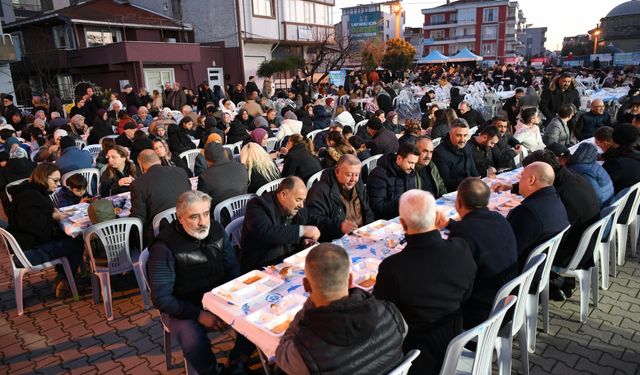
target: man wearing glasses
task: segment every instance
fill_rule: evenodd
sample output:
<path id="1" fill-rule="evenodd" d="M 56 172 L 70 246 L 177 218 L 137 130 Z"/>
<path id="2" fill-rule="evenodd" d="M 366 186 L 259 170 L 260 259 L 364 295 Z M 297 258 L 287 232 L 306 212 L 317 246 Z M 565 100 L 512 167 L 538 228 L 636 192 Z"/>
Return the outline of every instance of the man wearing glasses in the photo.
<path id="1" fill-rule="evenodd" d="M 592 137 L 596 129 L 603 126 L 611 126 L 611 119 L 609 114 L 605 110 L 605 106 L 603 101 L 599 99 L 591 101 L 591 111 L 584 114 L 579 118 L 574 129 L 574 134 L 578 140 L 586 139 Z"/>

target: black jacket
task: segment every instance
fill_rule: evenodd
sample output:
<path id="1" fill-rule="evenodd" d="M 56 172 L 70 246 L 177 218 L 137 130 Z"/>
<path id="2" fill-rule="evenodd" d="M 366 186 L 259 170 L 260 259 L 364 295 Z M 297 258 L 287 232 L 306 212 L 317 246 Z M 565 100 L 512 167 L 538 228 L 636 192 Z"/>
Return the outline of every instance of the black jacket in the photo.
<path id="1" fill-rule="evenodd" d="M 398 168 L 396 161 L 397 154 L 388 154 L 378 159 L 376 167 L 369 174 L 367 178 L 367 190 L 369 197 L 369 202 L 376 219 L 390 219 L 398 216 L 399 202 L 400 196 L 405 192 L 411 189 L 421 188 L 415 170 L 408 174 Z"/>
<path id="2" fill-rule="evenodd" d="M 16 239 L 23 251 L 27 251 L 52 239 L 58 227 L 58 223 L 52 217 L 54 207 L 47 190 L 39 185 L 26 181 L 12 189 L 11 193 L 13 198 L 8 216 L 9 222 L 9 230 Z"/>
<path id="3" fill-rule="evenodd" d="M 477 268 L 477 272 L 471 297 L 463 305 L 463 326 L 467 329 L 474 327 L 487 319 L 492 309 L 496 294 L 501 287 L 521 272 L 518 266 L 518 255 L 515 235 L 508 221 L 500 214 L 484 208 L 471 211 L 460 221 L 451 220 L 449 224 L 450 238 L 462 238 L 470 245 Z"/>
<path id="4" fill-rule="evenodd" d="M 322 173 L 320 181 L 316 182 L 309 191 L 306 201 L 310 222 L 318 227 L 321 233 L 320 242 L 328 242 L 335 239 L 340 238 L 343 234 L 341 230 L 341 224 L 345 219 L 346 213 L 346 209 L 341 196 L 341 190 L 335 174 L 335 168 L 329 168 Z M 360 202 L 363 225 L 368 224 L 374 220 L 374 216 L 372 211 L 369 207 L 366 192 L 363 184 L 360 180 L 352 191 L 356 193 Z"/>
<path id="5" fill-rule="evenodd" d="M 0 190 L 4 190 L 7 184 L 21 179 L 28 178 L 31 174 L 33 170 L 36 166 L 36 164 L 30 160 L 26 158 L 12 158 L 14 159 L 9 159 L 4 167 L 0 167 Z"/>
<path id="6" fill-rule="evenodd" d="M 483 126 L 485 120 L 481 113 L 471 108 L 470 110 L 460 116 L 461 117 L 466 120 L 470 128 L 477 126 L 479 127 Z"/>
<path id="7" fill-rule="evenodd" d="M 211 206 L 213 209 L 218 204 L 226 199 L 247 193 L 248 183 L 248 173 L 244 165 L 232 160 L 218 160 L 202 173 L 198 176 L 198 190 L 207 193 L 212 197 Z"/>
<path id="8" fill-rule="evenodd" d="M 483 178 L 487 176 L 487 169 L 490 167 L 495 167 L 493 159 L 493 154 L 491 148 L 477 143 L 473 135 L 468 143 L 472 151 L 476 169 L 479 175 Z"/>
<path id="9" fill-rule="evenodd" d="M 395 134 L 385 128 L 381 128 L 371 139 L 371 140 L 366 143 L 367 147 L 371 150 L 371 155 L 384 154 L 395 153 L 398 151 L 399 145 L 398 139 Z"/>
<path id="10" fill-rule="evenodd" d="M 120 186 L 117 181 L 124 177 L 132 177 L 137 178 L 138 176 L 132 172 L 132 168 L 133 164 L 131 161 L 126 161 L 125 166 L 123 172 L 116 170 L 113 177 L 109 177 L 109 167 L 106 168 L 101 175 L 100 182 L 100 187 L 99 189 L 101 197 L 106 197 L 123 193 L 128 192 L 131 186 Z"/>
<path id="11" fill-rule="evenodd" d="M 88 144 L 98 144 L 101 138 L 110 135 L 114 135 L 113 128 L 113 120 L 109 117 L 106 122 L 101 118 L 95 117 L 94 124 L 89 134 L 87 141 Z"/>
<path id="12" fill-rule="evenodd" d="M 613 183 L 616 194 L 626 188 L 631 186 L 640 181 L 640 152 L 636 151 L 630 146 L 623 146 L 607 153 L 603 167 L 610 176 Z"/>
<path id="13" fill-rule="evenodd" d="M 468 142 L 462 150 L 451 143 L 449 135 L 443 137 L 441 142 L 434 150 L 432 161 L 435 163 L 448 191 L 456 191 L 458 185 L 464 178 L 472 176 L 480 176 L 476 168 L 471 148 Z"/>
<path id="14" fill-rule="evenodd" d="M 401 312 L 409 327 L 408 334 L 403 345 L 405 350 L 419 348 L 422 352 L 412 367 L 416 374 L 437 374 L 443 361 L 449 341 L 461 331 L 461 304 L 470 297 L 477 269 L 469 245 L 463 240 L 458 238 L 443 240 L 438 230 L 428 232 L 406 236 L 407 246 L 402 252 L 390 256 L 380 263 L 374 294 L 377 298 L 393 302 Z"/>
<path id="15" fill-rule="evenodd" d="M 321 164 L 318 158 L 307 151 L 304 144 L 299 144 L 292 147 L 284 158 L 284 163 L 282 173 L 282 177 L 292 176 L 296 176 L 302 179 L 306 183 L 311 176 L 322 169 Z"/>
<path id="16" fill-rule="evenodd" d="M 511 169 L 515 168 L 515 164 L 514 159 L 517 154 L 512 148 L 519 144 L 519 141 L 512 136 L 508 134 L 503 134 L 500 138 L 498 142 L 492 149 L 492 157 L 494 162 L 494 166 L 497 170 L 504 169 Z"/>
<path id="17" fill-rule="evenodd" d="M 563 92 L 558 87 L 553 91 L 546 89 L 542 92 L 539 108 L 546 118 L 546 122 L 548 122 L 556 115 L 559 108 L 562 104 L 573 104 L 576 108 L 580 108 L 580 96 L 578 92 L 575 88 L 572 87 Z"/>
<path id="18" fill-rule="evenodd" d="M 187 130 L 182 128 L 175 124 L 170 124 L 167 130 L 168 138 L 168 142 L 171 152 L 178 155 L 186 151 L 197 148 L 196 147 L 189 135 Z"/>
<path id="19" fill-rule="evenodd" d="M 441 138 L 441 142 L 444 138 L 448 136 L 448 133 L 450 129 L 448 124 L 445 122 L 441 122 L 434 124 L 434 125 L 431 131 L 431 139 L 434 139 Z"/>
<path id="20" fill-rule="evenodd" d="M 247 204 L 245 212 L 245 218 L 241 238 L 241 263 L 242 273 L 271 264 L 277 263 L 285 257 L 296 251 L 301 250 L 302 240 L 300 236 L 300 226 L 308 225 L 308 214 L 305 208 L 301 209 L 294 217 L 288 218 L 283 214 L 274 191 L 251 199 Z"/>
<path id="21" fill-rule="evenodd" d="M 556 190 L 552 185 L 539 190 L 524 199 L 522 203 L 511 210 L 507 218 L 512 228 L 516 238 L 518 255 L 518 264 L 519 270 L 523 269 L 526 261 L 531 251 L 536 247 L 563 230 L 570 224 L 567 216 L 567 212 Z"/>

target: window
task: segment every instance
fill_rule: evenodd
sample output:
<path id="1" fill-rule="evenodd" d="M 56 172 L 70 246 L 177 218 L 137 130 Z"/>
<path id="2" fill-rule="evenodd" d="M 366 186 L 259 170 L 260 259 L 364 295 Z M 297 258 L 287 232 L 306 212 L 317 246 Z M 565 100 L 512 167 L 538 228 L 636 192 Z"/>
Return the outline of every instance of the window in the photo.
<path id="1" fill-rule="evenodd" d="M 315 4 L 315 20 L 313 23 L 321 25 L 333 25 L 332 16 L 332 8 L 326 5 L 319 4 Z"/>
<path id="2" fill-rule="evenodd" d="M 482 45 L 482 55 L 485 56 L 496 56 L 496 44 L 494 43 L 485 43 L 483 44 Z"/>
<path id="3" fill-rule="evenodd" d="M 54 41 L 55 43 L 55 47 L 59 49 L 67 49 L 70 47 L 65 25 L 60 25 L 52 27 Z"/>
<path id="4" fill-rule="evenodd" d="M 74 87 L 74 83 L 71 75 L 57 75 L 57 81 L 58 91 L 62 99 L 70 99 L 74 97 L 73 91 Z"/>
<path id="5" fill-rule="evenodd" d="M 497 25 L 490 25 L 486 26 L 483 26 L 482 31 L 482 39 L 485 40 L 492 40 L 497 39 Z"/>
<path id="6" fill-rule="evenodd" d="M 146 68 L 142 71 L 144 71 L 145 84 L 150 93 L 154 90 L 158 90 L 161 92 L 164 88 L 164 83 L 168 82 L 173 84 L 174 80 L 174 69 L 166 69 Z"/>
<path id="7" fill-rule="evenodd" d="M 314 11 L 313 4 L 309 2 L 298 0 L 288 0 L 288 2 L 285 2 L 285 9 L 287 10 L 286 17 L 286 21 L 292 22 L 305 23 L 314 23 Z"/>
<path id="8" fill-rule="evenodd" d="M 16 60 L 21 61 L 24 49 L 23 46 L 23 41 L 21 32 L 15 32 L 10 34 L 12 38 L 12 40 L 16 55 Z"/>
<path id="9" fill-rule="evenodd" d="M 497 22 L 498 14 L 498 8 L 487 8 L 483 9 L 483 19 L 485 23 L 490 22 Z"/>
<path id="10" fill-rule="evenodd" d="M 431 39 L 433 39 L 435 41 L 444 40 L 445 38 L 445 34 L 444 30 L 434 30 L 430 32 Z"/>
<path id="11" fill-rule="evenodd" d="M 431 46 L 429 52 L 437 51 L 441 53 L 444 53 L 444 46 Z"/>
<path id="12" fill-rule="evenodd" d="M 444 16 L 443 14 L 433 14 L 435 15 L 431 15 L 431 24 L 434 25 L 439 24 L 443 24 L 445 23 Z"/>
<path id="13" fill-rule="evenodd" d="M 389 20 L 386 20 L 386 28 L 389 28 L 390 25 Z"/>
<path id="14" fill-rule="evenodd" d="M 252 6 L 253 16 L 275 18 L 275 7 L 274 0 L 252 0 Z"/>
<path id="15" fill-rule="evenodd" d="M 476 10 L 475 8 L 471 8 L 469 9 L 462 9 L 458 10 L 457 17 L 458 23 L 475 23 L 476 19 Z"/>
<path id="16" fill-rule="evenodd" d="M 464 30 L 464 35 L 467 36 L 475 36 L 475 27 L 465 27 Z"/>
<path id="17" fill-rule="evenodd" d="M 456 13 L 452 13 L 449 15 L 449 19 L 450 23 L 456 23 L 457 21 L 457 15 Z"/>
<path id="18" fill-rule="evenodd" d="M 85 31 L 86 43 L 87 47 L 92 47 L 101 46 L 109 44 L 116 43 L 122 41 L 122 39 L 120 30 L 116 30 L 93 28 L 86 28 Z"/>

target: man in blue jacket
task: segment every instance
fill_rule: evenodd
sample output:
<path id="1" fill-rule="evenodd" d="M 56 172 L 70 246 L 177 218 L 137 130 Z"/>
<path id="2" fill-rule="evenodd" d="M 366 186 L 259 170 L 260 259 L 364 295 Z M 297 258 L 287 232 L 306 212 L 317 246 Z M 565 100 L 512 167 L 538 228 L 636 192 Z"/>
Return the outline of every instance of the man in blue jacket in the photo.
<path id="1" fill-rule="evenodd" d="M 65 136 L 60 138 L 60 144 L 61 154 L 56 161 L 56 165 L 60 168 L 62 174 L 80 169 L 89 168 L 93 167 L 93 159 L 91 155 L 88 151 L 78 149 L 73 138 L 70 136 Z"/>

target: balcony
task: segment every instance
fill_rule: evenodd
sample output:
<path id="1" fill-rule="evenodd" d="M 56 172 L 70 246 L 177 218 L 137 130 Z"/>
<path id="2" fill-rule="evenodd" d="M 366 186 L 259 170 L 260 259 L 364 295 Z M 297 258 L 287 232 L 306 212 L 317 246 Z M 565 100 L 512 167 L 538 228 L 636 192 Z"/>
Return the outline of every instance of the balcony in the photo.
<path id="1" fill-rule="evenodd" d="M 423 28 L 423 30 L 427 30 L 440 29 L 447 28 L 456 27 L 458 24 L 457 20 L 451 20 L 453 21 L 448 21 L 434 22 L 424 23 Z"/>
<path id="2" fill-rule="evenodd" d="M 312 24 L 283 21 L 284 31 L 284 41 L 289 42 L 294 42 L 302 44 L 315 44 L 328 38 L 331 43 L 335 42 L 333 26 L 320 25 Z"/>
<path id="3" fill-rule="evenodd" d="M 201 60 L 200 47 L 198 43 L 174 43 L 139 41 L 127 41 L 100 46 L 96 47 L 84 48 L 76 50 L 65 51 L 69 67 L 76 67 L 111 64 L 119 64 L 135 61 L 147 63 L 179 64 L 196 62 Z"/>
<path id="4" fill-rule="evenodd" d="M 451 39 L 440 38 L 436 39 L 432 38 L 424 38 L 422 44 L 425 46 L 443 45 L 447 45 L 452 43 L 455 41 Z"/>
<path id="5" fill-rule="evenodd" d="M 2 34 L 2 44 L 0 44 L 0 62 L 10 62 L 17 61 L 16 50 L 12 36 L 9 34 Z"/>

